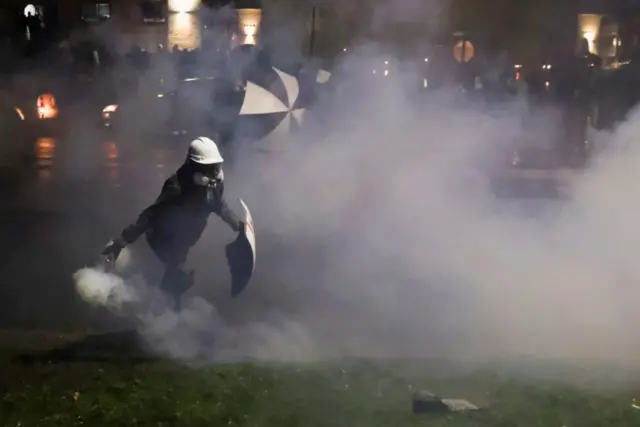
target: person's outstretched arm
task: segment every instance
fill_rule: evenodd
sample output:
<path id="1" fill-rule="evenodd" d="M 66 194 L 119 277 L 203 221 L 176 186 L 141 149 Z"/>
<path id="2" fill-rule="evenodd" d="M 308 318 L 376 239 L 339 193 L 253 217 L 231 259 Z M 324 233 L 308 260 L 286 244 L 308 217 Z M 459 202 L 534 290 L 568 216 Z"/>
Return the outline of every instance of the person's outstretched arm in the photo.
<path id="1" fill-rule="evenodd" d="M 165 181 L 160 194 L 154 203 L 142 211 L 137 218 L 135 222 L 124 228 L 121 234 L 118 238 L 111 240 L 107 245 L 102 253 L 103 256 L 113 260 L 117 257 L 122 249 L 128 245 L 134 242 L 144 233 L 149 229 L 156 219 L 172 201 L 176 197 L 180 194 L 180 187 L 175 178 L 171 177 Z"/>

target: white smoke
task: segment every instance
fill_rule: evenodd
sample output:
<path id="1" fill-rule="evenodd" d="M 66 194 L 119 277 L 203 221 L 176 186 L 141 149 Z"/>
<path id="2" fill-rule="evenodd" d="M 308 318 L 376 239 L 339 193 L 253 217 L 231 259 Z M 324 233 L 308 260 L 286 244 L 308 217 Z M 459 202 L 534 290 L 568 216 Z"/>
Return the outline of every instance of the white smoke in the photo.
<path id="1" fill-rule="evenodd" d="M 104 306 L 118 311 L 122 309 L 125 304 L 139 301 L 140 297 L 134 288 L 126 285 L 122 278 L 98 268 L 87 268 L 79 269 L 73 276 L 77 292 L 84 301 L 94 306 Z"/>
<path id="2" fill-rule="evenodd" d="M 274 275 L 286 284 L 274 292 L 299 304 L 302 323 L 320 340 L 337 351 L 370 355 L 431 355 L 477 359 L 486 357 L 532 355 L 542 357 L 591 358 L 632 361 L 640 349 L 640 343 L 627 329 L 639 318 L 634 314 L 639 302 L 637 256 L 640 228 L 637 218 L 639 193 L 630 186 L 638 180 L 638 149 L 634 141 L 640 118 L 635 114 L 608 139 L 607 144 L 587 170 L 568 173 L 558 184 L 566 186 L 570 201 L 497 199 L 490 184 L 493 177 L 509 178 L 505 163 L 508 143 L 521 137 L 521 117 L 516 109 L 507 110 L 499 117 L 446 104 L 440 99 L 412 108 L 395 84 L 395 92 L 373 87 L 361 97 L 365 104 L 343 114 L 347 119 L 308 146 L 292 148 L 288 153 L 242 168 L 256 172 L 242 177 L 241 193 L 253 203 L 260 225 L 293 248 L 277 264 L 287 272 Z"/>
<path id="3" fill-rule="evenodd" d="M 155 353 L 171 358 L 192 362 L 253 360 L 257 359 L 270 360 L 307 360 L 319 358 L 321 354 L 328 356 L 328 352 L 321 350 L 305 328 L 275 314 L 259 322 L 248 322 L 243 325 L 229 325 L 220 315 L 213 305 L 200 297 L 184 297 L 181 311 L 174 311 L 164 294 L 157 288 L 148 286 L 142 276 L 124 277 L 100 269 L 87 267 L 79 270 L 74 275 L 76 290 L 82 299 L 93 306 L 105 307 L 117 316 L 124 316 L 134 321 L 142 338 Z"/>
<path id="4" fill-rule="evenodd" d="M 570 201 L 498 200 L 491 189 L 492 177 L 507 175 L 503 167 L 508 144 L 522 136 L 522 111 L 511 104 L 497 115 L 457 106 L 450 91 L 431 95 L 431 100 L 418 103 L 408 97 L 406 87 L 392 76 L 383 83 L 362 78 L 360 88 L 327 106 L 315 128 L 312 122 L 301 138 L 289 140 L 288 150 L 273 155 L 257 154 L 242 146 L 238 163 L 227 175 L 228 199 L 240 194 L 255 214 L 259 251 L 256 275 L 247 293 L 235 301 L 197 287 L 192 291 L 215 300 L 215 307 L 203 299 L 186 297 L 183 312 L 174 313 L 151 287 L 137 285 L 97 270 L 83 269 L 75 274 L 77 291 L 86 301 L 121 312 L 131 303 L 140 332 L 158 353 L 183 359 L 234 360 L 245 358 L 309 359 L 348 354 L 368 356 L 433 356 L 474 359 L 528 355 L 541 357 L 598 358 L 617 361 L 638 358 L 640 342 L 633 332 L 638 320 L 640 270 L 637 259 L 640 242 L 640 192 L 634 188 L 640 177 L 640 155 L 635 140 L 640 121 L 637 113 L 600 143 L 603 148 L 593 165 L 567 180 Z M 220 228 L 206 235 L 191 255 L 202 282 L 226 284 L 228 278 L 211 264 L 223 258 Z M 558 130 L 542 119 L 531 132 L 541 140 Z M 144 208 L 158 188 L 136 191 L 137 209 Z M 382 55 L 368 54 L 351 59 L 357 65 L 381 62 Z"/>
<path id="5" fill-rule="evenodd" d="M 201 298 L 186 298 L 183 311 L 175 314 L 155 292 L 87 268 L 75 274 L 78 291 L 86 300 L 116 308 L 143 294 L 145 303 L 133 313 L 142 336 L 160 354 L 187 360 L 311 359 L 342 355 L 391 356 L 436 356 L 479 360 L 492 357 L 531 355 L 540 357 L 632 359 L 640 346 L 628 329 L 635 321 L 640 294 L 634 285 L 640 276 L 636 260 L 640 229 L 636 219 L 637 193 L 630 185 L 638 180 L 638 151 L 632 143 L 638 118 L 634 116 L 616 131 L 592 167 L 567 180 L 570 201 L 497 200 L 492 191 L 490 179 L 505 172 L 501 165 L 507 142 L 519 137 L 521 116 L 509 110 L 496 119 L 480 111 L 463 110 L 441 99 L 410 109 L 403 95 L 383 89 L 371 89 L 356 108 L 304 141 L 292 140 L 289 150 L 271 156 L 246 154 L 228 178 L 229 192 L 241 194 L 255 214 L 259 249 L 256 277 L 246 294 L 234 302 L 217 295 L 220 311 Z M 192 256 L 205 281 L 217 248 L 224 247 L 220 238 L 206 235 Z M 217 283 L 229 280 L 216 269 Z"/>

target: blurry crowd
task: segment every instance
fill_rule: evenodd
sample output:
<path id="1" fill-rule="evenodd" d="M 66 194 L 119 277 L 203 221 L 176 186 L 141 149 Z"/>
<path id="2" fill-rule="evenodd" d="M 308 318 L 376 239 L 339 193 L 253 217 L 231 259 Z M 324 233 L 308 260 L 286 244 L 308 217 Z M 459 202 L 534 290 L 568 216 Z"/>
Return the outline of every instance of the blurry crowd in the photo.
<path id="1" fill-rule="evenodd" d="M 387 57 L 378 45 L 375 52 L 361 51 L 348 46 L 332 63 L 332 83 L 328 87 L 341 88 L 336 91 L 340 102 L 358 98 L 354 92 L 369 90 L 370 85 L 399 80 L 406 86 L 409 94 L 415 96 L 441 89 L 454 89 L 466 105 L 481 105 L 491 108 L 518 100 L 525 110 L 543 105 L 554 104 L 563 110 L 566 135 L 564 149 L 571 152 L 584 149 L 586 123 L 598 99 L 601 63 L 598 57 L 590 53 L 587 44 L 576 54 L 572 52 L 551 57 L 538 64 L 520 65 L 510 53 L 505 51 L 489 54 L 479 46 L 471 58 L 462 60 L 452 55 L 452 47 L 460 41 L 448 40 L 440 45 L 435 45 L 426 52 L 411 52 L 411 58 L 398 58 L 394 47 L 389 47 Z M 6 73 L 46 69 L 48 73 L 56 73 L 65 81 L 87 81 L 104 84 L 107 92 L 135 93 L 142 82 L 162 82 L 163 88 L 158 92 L 169 93 L 178 87 L 166 87 L 190 79 L 208 79 L 221 76 L 234 78 L 231 63 L 232 41 L 224 34 L 206 37 L 200 49 L 184 49 L 179 46 L 158 46 L 151 52 L 133 44 L 125 53 L 104 42 L 89 40 L 74 42 L 65 41 L 54 45 L 45 39 L 44 26 L 38 16 L 26 15 L 24 21 L 29 49 L 25 52 L 36 52 L 24 61 L 14 61 L 16 48 L 9 43 L 0 44 L 0 62 L 2 69 Z M 223 90 L 215 90 L 231 100 L 233 94 L 227 96 Z"/>
<path id="2" fill-rule="evenodd" d="M 106 72 L 110 73 L 117 69 L 127 68 L 137 73 L 145 73 L 154 68 L 164 68 L 171 65 L 178 78 L 183 79 L 196 76 L 198 70 L 207 69 L 215 69 L 225 63 L 229 53 L 228 49 L 205 50 L 197 49 L 182 49 L 177 45 L 168 50 L 162 45 L 158 46 L 156 52 L 150 52 L 134 44 L 129 51 L 123 54 L 102 44 L 91 41 L 86 41 L 72 45 L 63 45 L 59 53 L 63 54 L 65 64 L 76 74 L 85 74 L 92 75 Z"/>

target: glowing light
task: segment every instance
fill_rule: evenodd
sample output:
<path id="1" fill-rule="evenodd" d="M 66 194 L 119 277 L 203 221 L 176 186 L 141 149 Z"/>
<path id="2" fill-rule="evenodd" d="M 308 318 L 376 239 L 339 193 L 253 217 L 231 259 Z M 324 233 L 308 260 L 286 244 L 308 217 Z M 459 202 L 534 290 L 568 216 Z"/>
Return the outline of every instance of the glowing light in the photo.
<path id="1" fill-rule="evenodd" d="M 453 51 L 453 55 L 457 62 L 469 62 L 475 55 L 475 49 L 472 43 L 468 41 L 459 41 L 454 47 Z"/>
<path id="2" fill-rule="evenodd" d="M 113 113 L 117 111 L 118 107 L 118 106 L 114 104 L 115 105 L 108 105 L 103 108 L 102 113 L 104 119 L 106 119 L 110 118 Z"/>
<path id="3" fill-rule="evenodd" d="M 108 179 L 115 182 L 119 186 L 120 175 L 119 160 L 119 152 L 117 144 L 113 141 L 106 141 L 105 149 L 106 159 L 106 165 L 108 168 Z"/>
<path id="4" fill-rule="evenodd" d="M 256 32 L 256 26 L 253 24 L 246 24 L 242 26 L 244 27 L 243 28 L 245 36 L 250 37 L 255 36 Z"/>
<path id="5" fill-rule="evenodd" d="M 550 87 L 550 81 L 546 81 L 545 83 L 545 87 L 548 88 Z"/>
<path id="6" fill-rule="evenodd" d="M 595 31 L 584 31 L 583 34 L 584 38 L 587 40 L 588 44 L 588 48 L 589 52 L 594 53 L 595 51 L 595 45 L 596 35 Z"/>
<path id="7" fill-rule="evenodd" d="M 425 58 L 424 61 L 424 62 L 428 62 L 429 60 L 429 58 Z"/>
<path id="8" fill-rule="evenodd" d="M 169 15 L 168 30 L 168 46 L 172 47 L 177 46 L 181 49 L 193 50 L 201 48 L 201 30 L 198 16 L 195 14 L 183 13 L 174 13 Z"/>
<path id="9" fill-rule="evenodd" d="M 600 14 L 578 14 L 578 21 L 579 22 L 578 29 L 578 47 L 581 52 L 579 53 L 585 53 L 583 48 L 587 48 L 590 53 L 598 54 L 598 50 L 597 41 L 599 37 L 599 32 L 604 15 Z M 587 42 L 585 47 L 584 39 Z"/>
<path id="10" fill-rule="evenodd" d="M 169 12 L 176 13 L 189 13 L 197 11 L 201 3 L 201 0 L 168 0 L 168 8 Z"/>
<path id="11" fill-rule="evenodd" d="M 423 88 L 426 88 L 424 89 L 428 88 L 428 81 L 425 77 L 423 80 Z"/>
<path id="12" fill-rule="evenodd" d="M 583 33 L 585 40 L 586 38 L 589 43 L 594 43 L 595 41 L 596 36 L 594 31 L 584 31 Z"/>
<path id="13" fill-rule="evenodd" d="M 111 141 L 108 141 L 106 147 L 106 152 L 108 160 L 112 162 L 118 159 L 119 157 L 119 153 L 118 148 L 115 142 Z"/>
<path id="14" fill-rule="evenodd" d="M 385 77 L 389 75 L 389 70 L 384 70 L 384 75 Z"/>
<path id="15" fill-rule="evenodd" d="M 55 151 L 56 147 L 56 141 L 52 138 L 37 138 L 35 145 L 35 156 L 38 162 L 38 165 L 47 167 L 52 165 Z"/>
<path id="16" fill-rule="evenodd" d="M 41 119 L 52 119 L 58 116 L 59 112 L 56 102 L 55 96 L 51 94 L 43 94 L 38 97 L 37 101 L 37 105 L 38 117 Z"/>
<path id="17" fill-rule="evenodd" d="M 37 16 L 38 14 L 38 12 L 36 8 L 33 4 L 28 4 L 24 9 L 23 13 L 25 17 L 32 16 Z"/>
<path id="18" fill-rule="evenodd" d="M 20 108 L 16 107 L 15 106 L 15 110 L 18 115 L 23 122 L 25 120 L 25 116 L 23 112 Z"/>
<path id="19" fill-rule="evenodd" d="M 524 67 L 520 64 L 518 64 L 514 65 L 515 70 L 516 69 L 520 69 Z"/>
<path id="20" fill-rule="evenodd" d="M 262 15 L 261 9 L 243 8 L 238 10 L 238 19 L 240 34 L 242 37 L 242 43 L 247 44 L 256 45 L 259 32 Z"/>

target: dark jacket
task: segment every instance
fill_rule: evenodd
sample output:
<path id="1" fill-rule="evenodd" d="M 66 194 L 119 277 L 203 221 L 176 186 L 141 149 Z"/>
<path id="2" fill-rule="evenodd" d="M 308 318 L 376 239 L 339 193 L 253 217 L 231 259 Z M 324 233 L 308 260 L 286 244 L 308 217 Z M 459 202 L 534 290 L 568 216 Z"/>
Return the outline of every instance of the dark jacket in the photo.
<path id="1" fill-rule="evenodd" d="M 214 212 L 236 232 L 240 230 L 240 222 L 227 205 L 223 196 L 224 184 L 221 180 L 214 188 L 208 188 L 197 186 L 193 181 L 193 172 L 189 169 L 189 165 L 185 164 L 173 175 L 166 180 L 156 201 L 139 215 L 137 221 L 124 229 L 121 236 L 122 240 L 127 244 L 132 243 L 145 233 L 151 247 L 162 262 L 174 264 L 184 262 L 190 248 L 196 244 L 205 229 L 209 215 Z"/>

